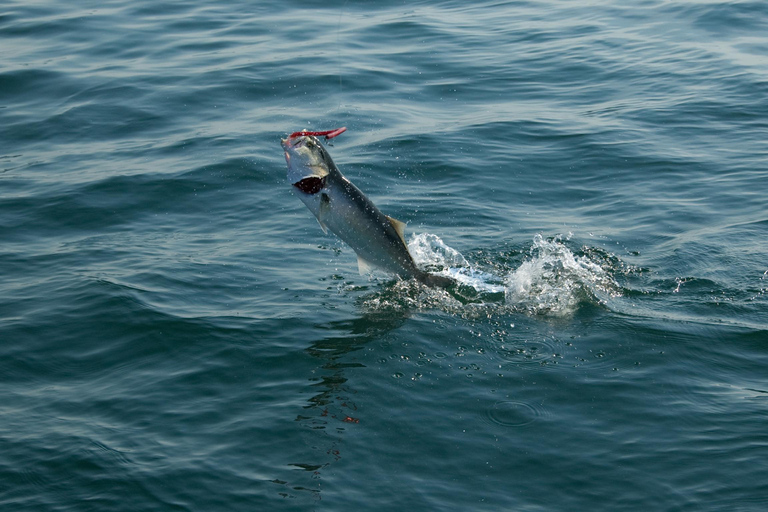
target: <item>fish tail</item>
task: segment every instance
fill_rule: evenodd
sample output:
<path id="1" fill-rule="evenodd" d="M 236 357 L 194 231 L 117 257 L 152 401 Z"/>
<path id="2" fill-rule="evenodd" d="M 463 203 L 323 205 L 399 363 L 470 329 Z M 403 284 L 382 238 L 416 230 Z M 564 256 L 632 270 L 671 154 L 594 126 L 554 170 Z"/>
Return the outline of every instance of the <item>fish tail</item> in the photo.
<path id="1" fill-rule="evenodd" d="M 422 272 L 416 277 L 419 281 L 431 287 L 448 288 L 456 284 L 455 280 L 449 277 L 432 274 L 426 272 Z"/>

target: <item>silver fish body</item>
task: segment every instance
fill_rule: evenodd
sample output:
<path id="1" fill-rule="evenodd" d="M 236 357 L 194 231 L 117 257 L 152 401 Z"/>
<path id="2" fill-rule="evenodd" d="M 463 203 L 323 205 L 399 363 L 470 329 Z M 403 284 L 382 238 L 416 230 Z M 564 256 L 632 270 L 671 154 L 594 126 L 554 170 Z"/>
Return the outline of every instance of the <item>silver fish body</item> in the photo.
<path id="1" fill-rule="evenodd" d="M 383 214 L 358 188 L 342 175 L 325 148 L 316 137 L 309 135 L 291 136 L 281 141 L 288 167 L 287 176 L 298 196 L 315 216 L 324 231 L 330 230 L 351 247 L 357 255 L 361 274 L 374 266 L 405 279 L 414 278 L 430 286 L 448 287 L 454 283 L 450 278 L 427 273 L 418 268 L 408 250 L 403 235 L 404 224 Z"/>

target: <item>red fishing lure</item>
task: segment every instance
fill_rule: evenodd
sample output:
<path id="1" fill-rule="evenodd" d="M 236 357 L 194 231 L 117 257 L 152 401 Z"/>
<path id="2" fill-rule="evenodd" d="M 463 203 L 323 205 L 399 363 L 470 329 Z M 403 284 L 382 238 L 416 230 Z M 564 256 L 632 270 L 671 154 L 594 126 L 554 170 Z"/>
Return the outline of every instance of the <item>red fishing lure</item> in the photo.
<path id="1" fill-rule="evenodd" d="M 300 131 L 292 133 L 289 137 L 289 139 L 301 136 L 324 136 L 326 140 L 333 138 L 341 134 L 346 131 L 346 127 L 342 127 L 337 129 L 332 130 L 320 131 Z"/>

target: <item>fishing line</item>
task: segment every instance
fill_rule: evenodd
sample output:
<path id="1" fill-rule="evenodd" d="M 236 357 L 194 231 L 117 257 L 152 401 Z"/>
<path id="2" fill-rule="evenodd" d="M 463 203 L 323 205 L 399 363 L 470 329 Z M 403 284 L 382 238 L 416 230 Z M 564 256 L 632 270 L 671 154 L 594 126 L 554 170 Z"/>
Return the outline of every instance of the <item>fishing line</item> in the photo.
<path id="1" fill-rule="evenodd" d="M 342 6 L 337 23 L 336 40 L 338 66 L 339 88 L 339 101 L 337 109 L 340 113 L 342 109 L 343 87 L 342 68 L 341 70 L 342 65 L 340 57 L 340 26 L 344 11 L 349 0 L 346 0 Z"/>

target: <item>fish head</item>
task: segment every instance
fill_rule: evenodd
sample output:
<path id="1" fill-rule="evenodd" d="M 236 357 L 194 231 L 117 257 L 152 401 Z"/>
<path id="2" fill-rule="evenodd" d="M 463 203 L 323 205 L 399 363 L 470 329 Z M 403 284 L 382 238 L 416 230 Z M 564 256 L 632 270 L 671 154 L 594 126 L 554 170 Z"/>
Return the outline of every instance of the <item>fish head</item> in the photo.
<path id="1" fill-rule="evenodd" d="M 287 176 L 290 183 L 302 193 L 312 195 L 320 191 L 325 183 L 325 179 L 335 166 L 329 154 L 317 137 L 310 135 L 297 135 L 280 140 L 283 148 L 287 165 Z"/>

